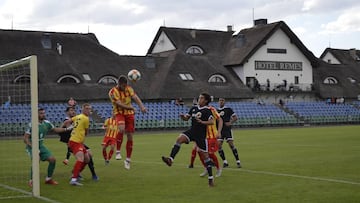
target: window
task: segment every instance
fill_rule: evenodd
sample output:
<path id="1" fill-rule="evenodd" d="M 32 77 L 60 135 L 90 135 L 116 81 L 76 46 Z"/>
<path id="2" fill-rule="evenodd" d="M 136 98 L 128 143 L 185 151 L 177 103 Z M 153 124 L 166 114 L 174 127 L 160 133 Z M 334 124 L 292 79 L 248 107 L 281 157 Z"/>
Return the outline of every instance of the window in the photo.
<path id="1" fill-rule="evenodd" d="M 52 49 L 52 45 L 51 38 L 50 34 L 46 33 L 44 33 L 41 39 L 41 43 L 43 48 L 46 49 Z"/>
<path id="2" fill-rule="evenodd" d="M 353 84 L 357 83 L 356 82 L 356 80 L 354 78 L 350 77 L 346 78 Z"/>
<path id="3" fill-rule="evenodd" d="M 189 73 L 180 73 L 179 75 L 182 80 L 185 81 L 193 81 L 194 80 L 191 74 Z"/>
<path id="4" fill-rule="evenodd" d="M 282 54 L 286 54 L 287 52 L 287 50 L 285 49 L 269 48 L 267 49 L 267 53 Z"/>
<path id="5" fill-rule="evenodd" d="M 209 79 L 208 82 L 211 83 L 226 83 L 226 81 L 225 77 L 219 74 L 214 74 L 216 75 L 212 75 Z"/>
<path id="6" fill-rule="evenodd" d="M 235 45 L 236 48 L 240 48 L 245 45 L 246 41 L 245 35 L 240 33 L 239 33 L 236 38 Z"/>
<path id="7" fill-rule="evenodd" d="M 90 75 L 86 73 L 82 74 L 82 75 L 84 79 L 84 80 L 89 81 L 91 80 Z"/>
<path id="8" fill-rule="evenodd" d="M 154 58 L 146 58 L 145 61 L 145 66 L 148 68 L 155 68 L 156 67 Z"/>
<path id="9" fill-rule="evenodd" d="M 101 78 L 98 82 L 100 84 L 106 85 L 110 85 L 110 84 L 112 85 L 117 84 L 117 78 L 113 76 L 105 76 Z"/>
<path id="10" fill-rule="evenodd" d="M 204 53 L 202 49 L 198 46 L 190 46 L 186 51 L 187 54 L 194 55 L 202 55 Z"/>
<path id="11" fill-rule="evenodd" d="M 325 84 L 338 84 L 338 82 L 336 78 L 332 77 L 329 77 L 325 78 L 326 79 L 322 82 Z"/>
<path id="12" fill-rule="evenodd" d="M 299 84 L 299 76 L 295 76 L 294 78 L 294 82 L 295 84 Z"/>
<path id="13" fill-rule="evenodd" d="M 77 84 L 81 82 L 80 81 L 77 77 L 70 75 L 65 75 L 61 77 L 57 80 L 57 83 L 70 84 L 75 84 L 73 83 Z"/>

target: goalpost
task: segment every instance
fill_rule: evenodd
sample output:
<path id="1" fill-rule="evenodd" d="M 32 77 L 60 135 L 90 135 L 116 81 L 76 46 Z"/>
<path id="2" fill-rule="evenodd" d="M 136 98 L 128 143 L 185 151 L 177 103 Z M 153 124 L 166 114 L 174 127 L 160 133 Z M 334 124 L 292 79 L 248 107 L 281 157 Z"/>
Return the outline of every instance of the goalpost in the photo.
<path id="1" fill-rule="evenodd" d="M 34 156 L 31 163 L 30 158 L 26 155 L 23 137 L 26 126 L 31 121 L 32 133 L 32 155 L 38 154 L 39 145 L 38 126 L 38 82 L 37 57 L 33 55 L 17 60 L 11 62 L 0 60 L 0 200 L 5 199 L 31 196 L 40 197 L 39 156 Z M 33 170 L 32 176 L 33 184 L 32 189 L 27 185 L 30 178 L 30 169 L 31 165 Z"/>

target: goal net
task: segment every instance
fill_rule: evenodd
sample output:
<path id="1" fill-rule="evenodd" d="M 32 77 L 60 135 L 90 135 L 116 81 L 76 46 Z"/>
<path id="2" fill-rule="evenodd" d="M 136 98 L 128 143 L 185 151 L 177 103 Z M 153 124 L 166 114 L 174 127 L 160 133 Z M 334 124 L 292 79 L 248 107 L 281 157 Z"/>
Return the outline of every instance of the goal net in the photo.
<path id="1" fill-rule="evenodd" d="M 38 103 L 37 56 L 30 56 L 16 60 L 0 60 L 0 164 L 0 199 L 6 199 L 33 196 L 37 197 L 40 196 L 39 171 L 39 156 L 33 156 L 32 162 L 26 153 L 23 138 L 26 126 L 31 122 L 32 128 L 32 135 L 38 135 L 38 110 L 37 112 Z M 38 149 L 38 136 L 32 136 L 33 151 L 32 154 L 38 154 Z M 30 179 L 30 167 L 34 168 L 32 177 L 33 183 L 33 187 L 29 187 L 28 182 Z"/>

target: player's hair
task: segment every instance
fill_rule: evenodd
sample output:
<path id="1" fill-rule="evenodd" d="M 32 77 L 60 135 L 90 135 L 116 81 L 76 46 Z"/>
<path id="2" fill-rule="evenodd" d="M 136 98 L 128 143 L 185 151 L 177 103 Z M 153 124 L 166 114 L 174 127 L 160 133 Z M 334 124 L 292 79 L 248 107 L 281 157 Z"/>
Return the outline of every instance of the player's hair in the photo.
<path id="1" fill-rule="evenodd" d="M 84 103 L 82 106 L 83 109 L 88 106 L 92 106 L 88 103 Z"/>
<path id="2" fill-rule="evenodd" d="M 69 112 L 70 109 L 76 109 L 72 106 L 68 106 L 68 108 L 67 106 L 65 112 Z"/>
<path id="3" fill-rule="evenodd" d="M 39 109 L 38 107 L 38 112 L 43 111 L 45 111 L 45 109 L 41 107 Z"/>
<path id="4" fill-rule="evenodd" d="M 220 100 L 218 101 L 222 100 L 226 101 L 225 98 L 221 97 L 220 96 L 218 100 Z"/>
<path id="5" fill-rule="evenodd" d="M 127 77 L 124 75 L 120 75 L 118 79 L 118 84 L 127 84 Z"/>
<path id="6" fill-rule="evenodd" d="M 208 93 L 204 92 L 199 95 L 202 95 L 207 102 L 206 103 L 207 106 L 210 102 L 211 100 L 211 97 Z"/>

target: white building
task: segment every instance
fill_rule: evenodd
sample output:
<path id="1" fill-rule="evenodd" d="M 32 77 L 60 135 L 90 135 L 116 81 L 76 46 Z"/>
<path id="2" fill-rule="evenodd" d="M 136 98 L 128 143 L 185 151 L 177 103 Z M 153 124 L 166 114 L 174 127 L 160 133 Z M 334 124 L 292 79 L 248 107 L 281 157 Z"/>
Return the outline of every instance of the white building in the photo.
<path id="1" fill-rule="evenodd" d="M 230 52 L 227 57 L 225 65 L 232 68 L 243 82 L 253 89 L 262 90 L 295 90 L 310 91 L 313 83 L 313 63 L 317 58 L 307 49 L 286 24 L 282 21 L 268 24 L 266 19 L 261 19 L 256 21 L 254 27 L 246 29 L 240 31 L 238 35 L 234 36 L 232 46 Z"/>

